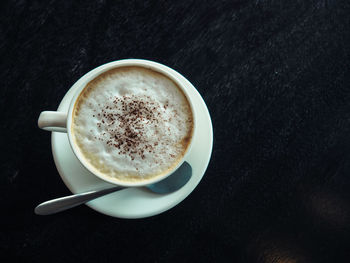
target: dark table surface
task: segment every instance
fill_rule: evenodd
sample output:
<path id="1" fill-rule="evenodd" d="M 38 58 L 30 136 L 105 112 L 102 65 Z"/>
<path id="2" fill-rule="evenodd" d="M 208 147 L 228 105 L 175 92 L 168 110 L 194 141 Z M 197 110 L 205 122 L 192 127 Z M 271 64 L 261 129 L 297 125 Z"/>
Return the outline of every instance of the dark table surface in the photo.
<path id="1" fill-rule="evenodd" d="M 169 1 L 23 1 L 0 2 L 0 42 L 1 64 L 0 72 L 1 152 L 1 219 L 0 252 L 1 262 L 284 262 L 350 262 L 350 153 L 350 2 L 345 0 L 333 0 Z M 211 160 L 203 180 L 187 199 L 171 210 L 153 217 L 135 220 L 119 219 L 103 215 L 85 206 L 51 216 L 36 216 L 32 210 L 40 202 L 70 193 L 60 178 L 53 161 L 49 133 L 37 128 L 37 118 L 42 110 L 56 109 L 67 90 L 85 73 L 102 64 L 124 58 L 144 58 L 165 64 L 180 72 L 194 84 L 206 102 L 212 118 L 214 130 L 214 146 Z"/>

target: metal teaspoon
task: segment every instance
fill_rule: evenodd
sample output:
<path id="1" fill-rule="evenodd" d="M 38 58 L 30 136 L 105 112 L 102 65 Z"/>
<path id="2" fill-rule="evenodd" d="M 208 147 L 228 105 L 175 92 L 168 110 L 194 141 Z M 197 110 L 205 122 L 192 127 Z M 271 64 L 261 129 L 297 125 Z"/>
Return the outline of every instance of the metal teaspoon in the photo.
<path id="1" fill-rule="evenodd" d="M 107 189 L 91 191 L 59 198 L 47 201 L 40 204 L 34 210 L 36 214 L 41 215 L 48 215 L 63 211 L 80 205 L 97 198 L 119 190 L 125 189 L 126 187 L 115 186 Z M 175 172 L 163 180 L 159 182 L 144 187 L 155 193 L 160 194 L 168 194 L 178 190 L 184 186 L 190 179 L 192 175 L 192 169 L 190 165 L 185 161 Z"/>

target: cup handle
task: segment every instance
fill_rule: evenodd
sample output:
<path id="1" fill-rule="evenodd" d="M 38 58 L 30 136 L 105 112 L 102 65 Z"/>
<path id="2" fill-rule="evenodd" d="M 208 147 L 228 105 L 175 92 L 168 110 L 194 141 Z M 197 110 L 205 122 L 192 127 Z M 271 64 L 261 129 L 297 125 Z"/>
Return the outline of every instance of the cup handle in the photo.
<path id="1" fill-rule="evenodd" d="M 38 124 L 39 128 L 49 131 L 58 132 L 67 132 L 66 126 L 67 120 L 67 114 L 62 112 L 52 111 L 42 111 L 38 119 Z"/>

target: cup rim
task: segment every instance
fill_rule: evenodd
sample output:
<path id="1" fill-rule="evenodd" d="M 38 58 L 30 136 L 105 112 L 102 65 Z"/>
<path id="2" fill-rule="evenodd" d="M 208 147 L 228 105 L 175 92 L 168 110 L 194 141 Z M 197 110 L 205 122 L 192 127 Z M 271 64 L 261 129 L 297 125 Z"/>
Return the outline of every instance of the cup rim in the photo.
<path id="1" fill-rule="evenodd" d="M 109 183 L 126 187 L 133 187 L 149 185 L 163 180 L 177 170 L 185 161 L 192 148 L 193 144 L 196 127 L 196 119 L 195 112 L 192 100 L 186 89 L 186 85 L 179 81 L 172 72 L 174 70 L 160 63 L 143 59 L 124 59 L 107 63 L 93 69 L 80 78 L 85 80 L 73 96 L 72 100 L 69 107 L 67 119 L 67 130 L 68 140 L 75 155 L 80 162 L 86 169 L 99 178 Z M 129 66 L 138 66 L 152 70 L 164 75 L 170 79 L 181 89 L 188 101 L 192 113 L 193 123 L 192 133 L 190 142 L 184 154 L 176 166 L 166 173 L 162 175 L 139 181 L 127 181 L 119 180 L 116 178 L 105 175 L 92 166 L 89 162 L 86 161 L 79 149 L 74 142 L 72 133 L 71 132 L 73 115 L 73 111 L 78 98 L 87 85 L 90 82 L 103 73 L 112 69 L 122 67 L 127 67 Z"/>

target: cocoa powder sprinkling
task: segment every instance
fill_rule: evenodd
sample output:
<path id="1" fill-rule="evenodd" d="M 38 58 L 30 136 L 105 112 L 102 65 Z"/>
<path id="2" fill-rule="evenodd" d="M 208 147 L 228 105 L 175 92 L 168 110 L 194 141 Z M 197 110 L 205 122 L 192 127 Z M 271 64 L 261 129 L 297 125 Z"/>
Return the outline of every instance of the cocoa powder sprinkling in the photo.
<path id="1" fill-rule="evenodd" d="M 165 107 L 160 105 L 148 96 L 143 97 L 131 95 L 127 96 L 124 96 L 111 98 L 111 101 L 103 107 L 101 112 L 96 115 L 97 121 L 97 127 L 102 130 L 100 136 L 98 139 L 103 141 L 111 147 L 118 149 L 118 154 L 127 154 L 133 161 L 138 155 L 142 160 L 146 158 L 145 153 L 154 154 L 154 150 L 158 143 L 151 143 L 145 140 L 144 134 L 149 126 L 156 128 L 154 133 L 157 134 L 157 129 L 159 122 L 169 121 L 161 118 L 161 112 L 167 110 L 167 104 Z"/>

